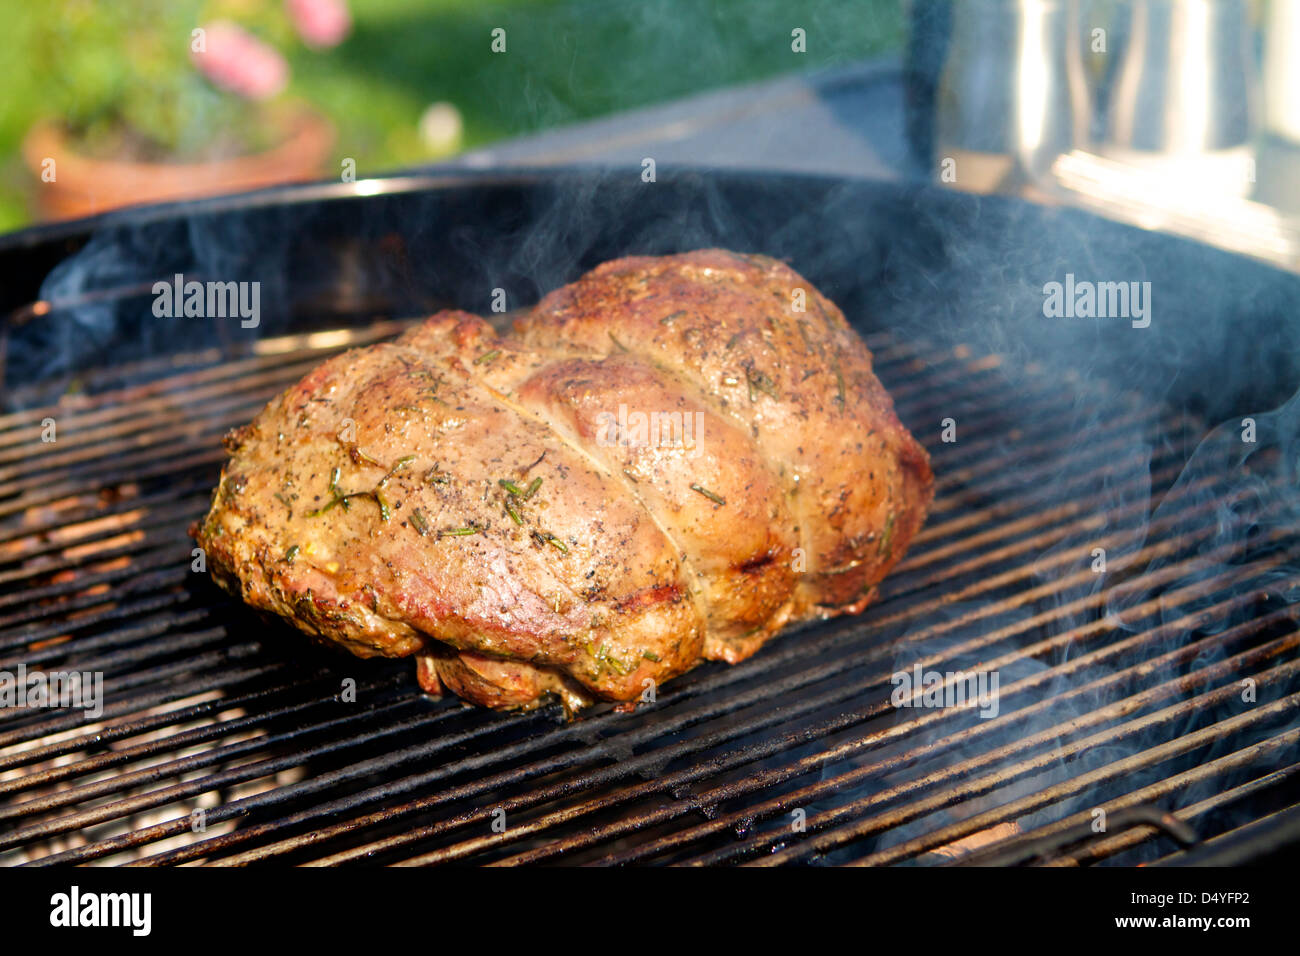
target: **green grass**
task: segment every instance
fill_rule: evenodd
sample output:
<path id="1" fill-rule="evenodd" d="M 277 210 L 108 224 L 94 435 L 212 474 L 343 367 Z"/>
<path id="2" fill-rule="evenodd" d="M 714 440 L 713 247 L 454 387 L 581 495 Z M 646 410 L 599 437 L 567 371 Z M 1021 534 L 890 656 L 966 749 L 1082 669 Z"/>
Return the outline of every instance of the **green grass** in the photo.
<path id="1" fill-rule="evenodd" d="M 285 48 L 293 70 L 292 95 L 307 101 L 331 117 L 339 129 L 338 156 L 355 158 L 360 176 L 435 160 L 418 138 L 417 120 L 429 103 L 448 100 L 459 108 L 465 121 L 465 149 L 499 139 L 737 83 L 859 60 L 899 46 L 902 26 L 898 0 L 814 0 L 802 3 L 779 0 L 487 0 L 353 0 L 354 31 L 335 51 L 315 52 L 296 44 Z M 16 229 L 30 219 L 30 179 L 18 155 L 21 138 L 35 120 L 57 115 L 46 92 L 59 62 L 32 62 L 32 32 L 47 13 L 29 0 L 0 0 L 0 60 L 10 65 L 0 107 L 0 230 Z M 496 26 L 506 30 L 507 53 L 490 51 L 490 33 Z M 807 53 L 791 52 L 791 30 L 799 26 L 807 32 Z"/>

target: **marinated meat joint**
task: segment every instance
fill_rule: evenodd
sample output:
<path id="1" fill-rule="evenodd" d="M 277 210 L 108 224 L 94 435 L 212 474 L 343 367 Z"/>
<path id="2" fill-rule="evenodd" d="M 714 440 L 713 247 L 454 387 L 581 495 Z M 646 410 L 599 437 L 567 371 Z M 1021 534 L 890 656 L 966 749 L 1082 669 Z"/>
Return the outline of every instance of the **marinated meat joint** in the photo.
<path id="1" fill-rule="evenodd" d="M 785 264 L 765 257 L 706 250 L 673 256 L 615 259 L 547 296 L 506 335 L 468 312 L 441 312 L 391 342 L 346 352 L 322 364 L 226 439 L 230 455 L 208 516 L 195 531 L 219 583 L 255 607 L 283 616 L 307 633 L 363 656 L 416 656 L 421 686 L 496 708 L 528 707 L 553 692 L 573 711 L 598 699 L 633 702 L 646 688 L 686 671 L 703 659 L 740 662 L 791 621 L 860 612 L 923 522 L 933 491 L 928 456 L 894 415 L 893 403 L 873 373 L 871 354 L 834 305 Z M 624 427 L 633 414 L 657 424 L 653 432 Z"/>

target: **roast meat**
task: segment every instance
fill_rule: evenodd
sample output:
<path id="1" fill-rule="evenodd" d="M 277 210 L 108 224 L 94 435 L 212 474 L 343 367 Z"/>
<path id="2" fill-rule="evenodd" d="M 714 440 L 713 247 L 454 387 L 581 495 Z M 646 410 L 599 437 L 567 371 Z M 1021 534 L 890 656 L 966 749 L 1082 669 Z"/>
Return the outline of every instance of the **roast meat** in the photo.
<path id="1" fill-rule="evenodd" d="M 209 513 L 195 531 L 218 583 L 245 601 L 360 656 L 416 656 L 421 686 L 496 708 L 526 707 L 553 692 L 573 711 L 597 699 L 627 702 L 705 659 L 739 662 L 791 621 L 861 611 L 923 522 L 933 491 L 928 455 L 895 417 L 892 401 L 872 372 L 872 356 L 835 306 L 788 266 L 774 259 L 713 249 L 678 255 L 616 259 L 548 295 L 504 336 L 475 314 L 440 312 L 394 341 L 344 353 L 319 366 L 226 440 L 230 455 Z"/>

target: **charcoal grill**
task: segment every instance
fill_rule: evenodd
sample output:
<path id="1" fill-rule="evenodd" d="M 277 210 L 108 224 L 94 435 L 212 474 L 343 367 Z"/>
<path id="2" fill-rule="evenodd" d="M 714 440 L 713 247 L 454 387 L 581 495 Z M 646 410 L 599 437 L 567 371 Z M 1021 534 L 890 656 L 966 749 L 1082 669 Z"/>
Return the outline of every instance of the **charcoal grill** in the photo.
<path id="1" fill-rule="evenodd" d="M 5 299 L 4 414 L 0 418 L 0 670 L 103 672 L 104 713 L 51 709 L 0 710 L 0 864 L 742 863 L 1093 865 L 1255 861 L 1293 852 L 1300 835 L 1300 675 L 1294 416 L 1282 404 L 1296 387 L 1297 278 L 1216 251 L 1074 213 L 917 187 L 805 177 L 684 171 L 644 185 L 636 171 L 579 170 L 405 178 L 287 189 L 117 214 L 0 240 Z M 188 525 L 205 511 L 223 459 L 220 437 L 330 354 L 389 338 L 444 304 L 485 311 L 497 287 L 519 308 L 606 257 L 719 245 L 783 256 L 838 302 L 864 335 L 901 417 L 932 453 L 938 493 L 929 521 L 866 614 L 792 630 L 740 666 L 702 665 L 630 715 L 603 707 L 567 724 L 558 707 L 501 715 L 419 693 L 410 662 L 361 661 L 312 646 L 285 625 L 260 619 L 193 570 Z M 1153 282 L 1152 326 L 1045 319 L 1041 286 L 1070 272 Z M 243 330 L 236 320 L 157 320 L 148 313 L 152 283 L 176 274 L 263 282 L 261 326 Z M 971 707 L 896 708 L 893 676 L 916 666 L 939 673 L 995 671 L 1001 679 L 996 718 Z M 1252 447 L 1240 440 L 1245 416 L 1259 429 Z"/>

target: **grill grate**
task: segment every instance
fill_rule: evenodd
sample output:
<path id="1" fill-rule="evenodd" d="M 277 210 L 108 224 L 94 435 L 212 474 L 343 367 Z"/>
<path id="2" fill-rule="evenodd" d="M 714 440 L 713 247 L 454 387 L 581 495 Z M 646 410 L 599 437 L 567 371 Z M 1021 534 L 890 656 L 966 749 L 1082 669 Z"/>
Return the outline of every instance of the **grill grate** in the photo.
<path id="1" fill-rule="evenodd" d="M 19 709 L 0 712 L 0 863 L 289 863 L 588 862 L 941 864 L 960 860 L 1085 865 L 1175 858 L 1190 839 L 1224 836 L 1300 801 L 1297 610 L 1284 600 L 1298 543 L 1276 500 L 1226 535 L 1240 497 L 1228 474 L 1184 467 L 1203 427 L 1082 377 L 1069 381 L 970 350 L 867 337 L 901 417 L 933 453 L 938 495 L 929 521 L 866 615 L 788 633 L 741 666 L 706 665 L 662 689 L 657 704 L 626 716 L 604 709 L 566 726 L 554 707 L 527 714 L 492 714 L 418 694 L 410 662 L 361 662 L 316 648 L 232 602 L 192 568 L 187 525 L 204 511 L 222 459 L 219 437 L 331 353 L 396 334 L 405 324 L 381 321 L 365 329 L 264 340 L 236 360 L 212 351 L 99 371 L 56 405 L 0 416 L 0 669 L 102 671 L 104 712 L 92 722 L 79 710 Z M 898 709 L 890 702 L 893 675 L 917 665 L 924 671 L 987 671 L 1000 677 L 997 717 L 983 720 L 972 707 Z M 41 442 L 43 419 L 56 420 L 57 442 Z M 959 430 L 956 443 L 940 440 L 944 418 Z M 345 677 L 356 680 L 355 702 L 340 694 Z M 1106 550 L 1106 572 L 1093 570 L 1097 547 Z M 1095 833 L 1099 808 L 1116 823 Z"/>

